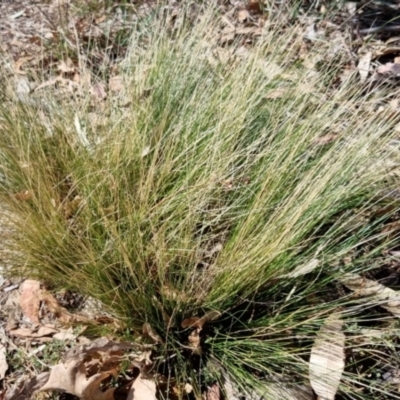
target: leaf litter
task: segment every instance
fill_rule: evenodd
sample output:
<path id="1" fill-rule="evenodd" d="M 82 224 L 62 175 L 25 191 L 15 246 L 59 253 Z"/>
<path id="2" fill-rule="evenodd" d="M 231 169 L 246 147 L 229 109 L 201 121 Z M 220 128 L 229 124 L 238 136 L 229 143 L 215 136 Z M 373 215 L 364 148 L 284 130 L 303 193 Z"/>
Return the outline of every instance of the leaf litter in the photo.
<path id="1" fill-rule="evenodd" d="M 360 275 L 347 273 L 342 277 L 340 278 L 340 282 L 350 290 L 354 291 L 354 296 L 362 297 L 364 301 L 374 305 L 377 305 L 385 309 L 395 316 L 400 318 L 400 293 L 383 285 L 378 282 L 365 278 Z"/>
<path id="2" fill-rule="evenodd" d="M 311 351 L 309 366 L 310 382 L 313 389 L 321 400 L 334 400 L 338 388 L 340 383 L 345 364 L 345 355 L 344 350 L 345 340 L 345 336 L 342 330 L 343 323 L 340 314 L 333 314 L 325 320 L 318 333 Z"/>

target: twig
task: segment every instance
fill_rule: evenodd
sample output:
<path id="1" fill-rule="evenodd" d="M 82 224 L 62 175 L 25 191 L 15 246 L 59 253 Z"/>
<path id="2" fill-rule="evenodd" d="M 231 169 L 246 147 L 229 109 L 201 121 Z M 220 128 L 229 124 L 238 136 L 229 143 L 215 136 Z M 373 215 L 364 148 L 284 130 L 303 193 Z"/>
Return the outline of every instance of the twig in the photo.
<path id="1" fill-rule="evenodd" d="M 390 26 L 384 26 L 369 28 L 362 29 L 358 30 L 358 33 L 361 34 L 371 34 L 379 32 L 396 32 L 400 31 L 400 25 L 394 25 Z"/>

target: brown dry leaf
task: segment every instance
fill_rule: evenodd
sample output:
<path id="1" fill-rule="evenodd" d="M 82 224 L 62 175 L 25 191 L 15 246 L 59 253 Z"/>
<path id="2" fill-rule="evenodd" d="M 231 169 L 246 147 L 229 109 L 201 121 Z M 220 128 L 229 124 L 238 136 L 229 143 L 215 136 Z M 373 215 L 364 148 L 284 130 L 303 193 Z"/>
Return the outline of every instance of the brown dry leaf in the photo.
<path id="1" fill-rule="evenodd" d="M 303 264 L 297 267 L 291 272 L 287 274 L 281 276 L 281 277 L 296 278 L 311 272 L 317 268 L 319 264 L 319 260 L 317 259 L 312 259 L 312 260 L 305 264 Z"/>
<path id="2" fill-rule="evenodd" d="M 51 325 L 42 325 L 44 326 L 40 326 L 38 330 L 34 330 L 27 328 L 20 328 L 14 329 L 9 331 L 9 335 L 12 336 L 23 338 L 32 339 L 40 339 L 40 341 L 47 341 L 51 340 L 48 336 L 52 335 L 59 332 L 60 331 L 53 326 Z"/>
<path id="3" fill-rule="evenodd" d="M 76 212 L 82 204 L 83 200 L 81 196 L 77 195 L 71 200 L 66 199 L 66 200 L 63 205 L 63 207 L 64 217 L 67 219 L 71 218 Z"/>
<path id="4" fill-rule="evenodd" d="M 117 372 L 115 368 L 115 360 L 119 361 L 122 359 L 117 357 L 123 354 L 122 350 L 132 350 L 133 344 L 125 342 L 118 343 L 105 338 L 101 338 L 93 342 L 75 347 L 66 352 L 63 357 L 63 362 L 53 367 L 51 371 L 40 375 L 28 381 L 19 382 L 16 386 L 7 392 L 7 400 L 25 400 L 30 399 L 33 393 L 39 391 L 55 390 L 69 393 L 79 397 L 83 400 L 115 400 L 113 395 L 115 388 L 103 390 L 101 386 L 102 382 L 111 375 L 115 375 Z M 90 371 L 99 371 L 99 367 L 101 372 L 90 375 Z"/>
<path id="5" fill-rule="evenodd" d="M 39 281 L 27 279 L 21 284 L 20 291 L 20 298 L 19 300 L 21 308 L 24 314 L 32 323 L 39 324 L 40 322 L 39 318 L 40 298 L 40 283 Z"/>
<path id="6" fill-rule="evenodd" d="M 8 364 L 6 358 L 6 349 L 4 345 L 0 344 L 0 382 L 3 378 L 4 379 L 6 372 L 8 369 Z"/>
<path id="7" fill-rule="evenodd" d="M 66 323 L 70 323 L 74 321 L 83 321 L 88 320 L 82 316 L 76 314 L 72 314 L 65 309 L 64 307 L 60 306 L 56 298 L 50 293 L 46 291 L 42 290 L 40 298 L 46 305 L 48 310 L 56 316 L 60 322 Z"/>
<path id="8" fill-rule="evenodd" d="M 73 333 L 73 328 L 71 327 L 67 329 L 60 329 L 57 333 L 53 335 L 53 339 L 56 339 L 62 341 L 71 340 L 75 340 L 77 336 L 77 335 Z"/>
<path id="9" fill-rule="evenodd" d="M 134 382 L 129 392 L 126 400 L 156 400 L 156 382 L 143 378 L 139 375 Z"/>
<path id="10" fill-rule="evenodd" d="M 387 63 L 383 65 L 382 65 L 377 68 L 377 73 L 380 74 L 389 74 L 400 75 L 400 64 L 394 63 Z"/>
<path id="11" fill-rule="evenodd" d="M 123 354 L 121 353 L 125 350 L 130 350 L 135 346 L 128 342 L 117 342 L 110 340 L 106 338 L 101 338 L 92 342 L 83 344 L 72 348 L 65 353 L 63 357 L 63 361 L 67 361 L 71 359 L 83 359 L 86 357 L 97 355 L 103 353 L 115 355 Z"/>
<path id="12" fill-rule="evenodd" d="M 123 80 L 122 76 L 113 76 L 115 77 L 111 77 L 109 81 L 109 89 L 112 91 L 121 91 L 124 87 Z"/>
<path id="13" fill-rule="evenodd" d="M 143 333 L 144 335 L 149 337 L 156 343 L 164 344 L 164 342 L 162 338 L 155 332 L 149 323 L 145 323 L 144 325 L 143 323 Z"/>
<path id="14" fill-rule="evenodd" d="M 4 400 L 29 400 L 32 398 L 32 394 L 38 391 L 47 381 L 50 374 L 49 372 L 45 372 L 27 381 L 23 378 L 18 381 L 16 385 L 9 390 L 7 390 L 6 395 Z"/>
<path id="15" fill-rule="evenodd" d="M 72 359 L 62 364 L 58 364 L 51 369 L 49 378 L 45 385 L 40 388 L 40 391 L 57 391 L 66 392 L 76 396 L 83 400 L 114 400 L 114 394 L 115 388 L 110 388 L 103 391 L 100 384 L 107 378 L 115 373 L 115 371 L 111 371 L 98 373 L 88 378 L 86 376 L 86 368 L 84 363 L 80 360 Z"/>
<path id="16" fill-rule="evenodd" d="M 221 396 L 219 385 L 216 383 L 215 382 L 212 386 L 207 388 L 206 396 L 206 400 L 220 400 Z"/>
<path id="17" fill-rule="evenodd" d="M 359 72 L 360 77 L 360 81 L 364 83 L 367 78 L 369 73 L 371 60 L 372 56 L 372 52 L 367 52 L 367 53 L 360 57 L 359 62 L 357 67 Z"/>
<path id="18" fill-rule="evenodd" d="M 198 329 L 192 331 L 189 336 L 188 338 L 189 346 L 192 350 L 194 354 L 202 355 L 202 349 L 200 345 L 200 332 L 202 330 L 198 328 Z"/>
<path id="19" fill-rule="evenodd" d="M 217 311 L 210 311 L 200 318 L 198 317 L 192 317 L 184 319 L 181 324 L 182 328 L 187 328 L 192 327 L 200 329 L 202 329 L 206 323 L 217 319 L 220 317 L 221 313 Z"/>
<path id="20" fill-rule="evenodd" d="M 341 330 L 343 323 L 339 314 L 334 314 L 327 318 L 317 334 L 311 353 L 309 364 L 309 373 L 311 386 L 320 398 L 324 400 L 334 400 L 337 389 L 340 383 L 345 364 L 344 360 L 345 356 L 344 352 L 345 336 Z"/>
<path id="21" fill-rule="evenodd" d="M 28 190 L 24 190 L 24 191 L 19 192 L 14 195 L 15 198 L 20 201 L 26 201 L 32 198 L 32 192 Z"/>
<path id="22" fill-rule="evenodd" d="M 181 327 L 185 329 L 185 328 L 194 327 L 199 328 L 199 324 L 200 318 L 198 317 L 191 317 L 183 320 L 181 324 Z"/>
<path id="23" fill-rule="evenodd" d="M 400 293 L 381 284 L 375 281 L 364 278 L 357 274 L 346 273 L 339 281 L 349 289 L 354 291 L 356 295 L 368 298 L 370 302 L 378 305 L 385 309 L 395 316 L 400 317 Z"/>

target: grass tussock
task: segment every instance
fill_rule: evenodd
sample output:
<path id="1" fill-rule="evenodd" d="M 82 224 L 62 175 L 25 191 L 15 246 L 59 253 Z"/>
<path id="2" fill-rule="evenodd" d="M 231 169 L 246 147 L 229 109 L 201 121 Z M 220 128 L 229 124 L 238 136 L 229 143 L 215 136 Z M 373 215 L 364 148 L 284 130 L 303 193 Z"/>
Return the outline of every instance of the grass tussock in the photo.
<path id="1" fill-rule="evenodd" d="M 96 105 L 88 94 L 60 102 L 55 95 L 31 104 L 5 97 L 0 107 L 1 194 L 14 214 L 15 246 L 21 256 L 10 272 L 37 277 L 54 286 L 73 289 L 98 299 L 135 334 L 147 323 L 163 339 L 159 345 L 160 373 L 205 385 L 228 374 L 239 387 L 270 394 L 283 374 L 300 384 L 308 378 L 308 357 L 316 333 L 328 314 L 342 311 L 347 319 L 347 329 L 357 329 L 358 309 L 336 281 L 345 271 L 360 273 L 377 266 L 382 249 L 390 247 L 392 236 L 381 234 L 383 222 L 396 213 L 396 203 L 389 214 L 370 217 L 395 183 L 386 168 L 394 154 L 389 145 L 394 136 L 396 120 L 382 99 L 382 89 L 368 92 L 357 83 L 356 77 L 336 87 L 337 71 L 342 67 L 340 58 L 320 63 L 330 44 L 312 47 L 305 59 L 298 55 L 303 43 L 300 26 L 285 29 L 282 15 L 270 15 L 259 43 L 246 50 L 234 43 L 229 47 L 219 46 L 216 33 L 219 21 L 212 12 L 207 12 L 193 24 L 183 23 L 171 31 L 164 17 L 154 16 L 151 24 L 145 19 L 134 27 L 130 51 L 122 67 L 123 90 Z M 340 388 L 343 398 L 374 398 L 386 388 L 365 389 L 366 380 L 351 368 L 347 369 Z M 189 337 L 194 328 L 181 328 L 183 320 L 212 312 L 213 316 L 201 332 L 199 349 L 194 349 Z M 310 263 L 319 264 L 307 275 L 290 275 L 297 267 Z"/>

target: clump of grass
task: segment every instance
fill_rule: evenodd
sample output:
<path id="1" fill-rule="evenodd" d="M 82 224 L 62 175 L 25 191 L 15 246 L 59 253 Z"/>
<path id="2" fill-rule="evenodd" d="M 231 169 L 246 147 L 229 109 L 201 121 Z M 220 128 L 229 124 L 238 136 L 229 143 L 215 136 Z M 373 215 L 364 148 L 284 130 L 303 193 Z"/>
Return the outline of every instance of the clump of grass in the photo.
<path id="1" fill-rule="evenodd" d="M 135 334 L 148 326 L 159 336 L 159 373 L 201 386 L 229 375 L 242 390 L 272 391 L 267 382 L 286 375 L 299 384 L 307 379 L 309 351 L 315 334 L 328 314 L 341 310 L 356 324 L 358 311 L 343 292 L 337 279 L 344 271 L 363 272 L 377 266 L 382 249 L 391 246 L 392 238 L 380 233 L 383 222 L 396 213 L 397 205 L 393 199 L 390 214 L 373 217 L 386 192 L 394 186 L 386 167 L 393 154 L 390 145 L 396 122 L 382 99 L 382 87 L 366 94 L 354 78 L 336 89 L 334 85 L 341 60 L 319 64 L 318 71 L 309 68 L 309 60 L 320 60 L 329 45 L 310 49 L 307 66 L 298 54 L 303 42 L 300 27 L 283 28 L 283 17 L 270 15 L 259 43 L 246 53 L 236 51 L 240 45 L 224 48 L 217 41 L 218 20 L 213 11 L 207 11 L 193 24 L 183 23 L 171 30 L 165 17 L 155 15 L 153 24 L 139 21 L 134 28 L 130 50 L 123 66 L 124 89 L 96 110 L 88 96 L 58 103 L 56 97 L 47 100 L 45 107 L 4 100 L 0 108 L 1 194 L 14 213 L 15 245 L 21 257 L 10 272 L 41 278 L 52 285 L 78 291 L 98 299 Z M 366 379 L 349 368 L 340 389 L 344 398 L 369 398 L 364 390 Z M 197 349 L 189 339 L 195 328 L 180 325 L 188 318 L 202 317 L 211 311 L 213 315 L 199 334 Z M 289 277 L 293 269 L 318 259 L 318 267 L 304 276 Z M 384 322 L 375 316 L 375 323 L 383 328 Z"/>

